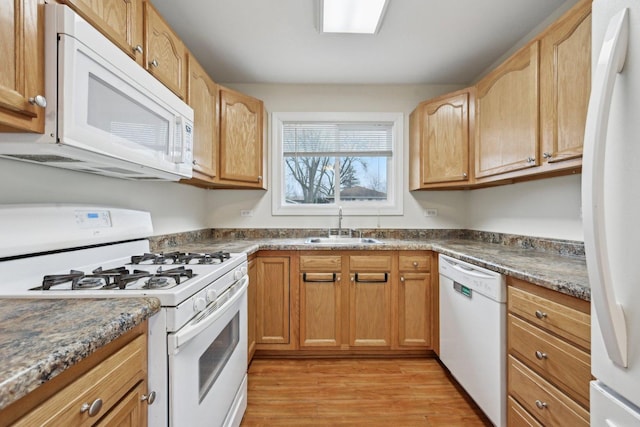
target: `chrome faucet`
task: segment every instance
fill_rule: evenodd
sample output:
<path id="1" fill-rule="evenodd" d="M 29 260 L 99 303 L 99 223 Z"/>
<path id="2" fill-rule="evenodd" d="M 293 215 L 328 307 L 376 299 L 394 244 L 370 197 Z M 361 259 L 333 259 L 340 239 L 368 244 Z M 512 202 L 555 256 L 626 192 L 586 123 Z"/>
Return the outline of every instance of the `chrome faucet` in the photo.
<path id="1" fill-rule="evenodd" d="M 342 219 L 343 217 L 342 208 L 343 207 L 339 206 L 338 215 L 339 224 L 338 225 L 338 237 L 340 237 L 342 233 L 341 234 L 342 224 Z"/>

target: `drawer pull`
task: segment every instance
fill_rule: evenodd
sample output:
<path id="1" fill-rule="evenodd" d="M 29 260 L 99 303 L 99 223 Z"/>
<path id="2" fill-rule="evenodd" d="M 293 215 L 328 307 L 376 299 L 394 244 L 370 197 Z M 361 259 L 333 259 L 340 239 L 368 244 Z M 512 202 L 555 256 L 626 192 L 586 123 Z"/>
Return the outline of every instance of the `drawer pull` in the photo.
<path id="1" fill-rule="evenodd" d="M 413 266 L 417 268 L 418 266 L 418 262 L 416 261 L 415 260 L 412 264 Z"/>
<path id="2" fill-rule="evenodd" d="M 82 413 L 87 412 L 90 417 L 97 415 L 100 411 L 102 407 L 103 401 L 99 398 L 95 400 L 91 404 L 85 403 L 81 406 L 80 411 Z"/>
<path id="3" fill-rule="evenodd" d="M 141 397 L 141 401 L 146 401 L 148 404 L 149 405 L 153 404 L 156 398 L 156 393 L 155 391 L 151 391 L 148 395 L 144 394 Z"/>
<path id="4" fill-rule="evenodd" d="M 542 410 L 543 409 L 547 408 L 547 406 L 548 406 L 546 402 L 543 402 L 539 400 L 536 400 L 535 403 L 537 408 Z"/>
<path id="5" fill-rule="evenodd" d="M 548 357 L 546 353 L 540 351 L 536 351 L 535 354 L 536 358 L 539 360 L 547 359 Z"/>
<path id="6" fill-rule="evenodd" d="M 321 282 L 332 283 L 337 281 L 337 275 L 336 273 L 328 274 L 312 274 L 308 277 L 307 278 L 307 273 L 303 273 L 303 282 L 314 282 L 319 283 Z"/>
<path id="7" fill-rule="evenodd" d="M 543 312 L 539 310 L 536 310 L 535 312 L 535 316 L 539 319 L 543 319 L 547 317 L 547 313 Z"/>
<path id="8" fill-rule="evenodd" d="M 371 273 L 355 273 L 354 278 L 355 276 L 355 282 L 378 283 L 386 283 L 388 280 L 388 273 L 386 272 L 381 274 Z"/>

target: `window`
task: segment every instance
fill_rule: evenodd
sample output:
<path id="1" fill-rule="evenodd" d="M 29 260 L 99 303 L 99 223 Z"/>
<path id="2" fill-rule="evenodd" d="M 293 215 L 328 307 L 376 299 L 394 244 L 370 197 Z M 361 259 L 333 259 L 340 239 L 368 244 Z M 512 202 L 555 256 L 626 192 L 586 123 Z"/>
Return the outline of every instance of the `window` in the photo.
<path id="1" fill-rule="evenodd" d="M 402 127 L 403 117 L 401 113 L 274 113 L 272 123 L 274 148 L 272 152 L 273 175 L 273 215 L 292 215 L 335 215 L 338 206 L 342 206 L 345 214 L 360 215 L 402 215 L 402 177 L 400 163 L 402 159 Z"/>

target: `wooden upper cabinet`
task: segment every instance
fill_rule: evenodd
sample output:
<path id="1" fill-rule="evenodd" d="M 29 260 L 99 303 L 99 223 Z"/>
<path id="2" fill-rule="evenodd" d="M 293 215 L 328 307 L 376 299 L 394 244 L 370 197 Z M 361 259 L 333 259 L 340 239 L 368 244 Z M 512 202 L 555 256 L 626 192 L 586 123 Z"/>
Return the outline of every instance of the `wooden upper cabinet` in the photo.
<path id="1" fill-rule="evenodd" d="M 45 97 L 44 88 L 44 68 L 43 31 L 44 25 L 42 11 L 43 0 L 0 0 L 0 59 L 0 117 L 0 131 L 10 131 L 19 130 L 44 133 L 44 108 L 35 104 L 35 96 Z"/>
<path id="2" fill-rule="evenodd" d="M 591 84 L 591 1 L 583 0 L 566 13 L 540 37 L 540 105 L 543 166 L 548 169 L 556 169 L 580 166 L 582 153 L 585 124 Z"/>
<path id="3" fill-rule="evenodd" d="M 220 88 L 220 168 L 219 172 L 220 180 L 229 184 L 255 188 L 267 188 L 263 173 L 264 167 L 264 152 L 263 148 L 264 138 L 264 107 L 262 101 L 226 88 Z"/>
<path id="4" fill-rule="evenodd" d="M 410 118 L 410 159 L 410 190 L 446 186 L 445 183 L 458 185 L 469 182 L 469 111 L 470 89 L 465 89 L 429 101 L 420 105 Z"/>
<path id="5" fill-rule="evenodd" d="M 181 98 L 185 100 L 187 81 L 187 51 L 181 40 L 155 9 L 150 2 L 144 1 L 144 11 L 145 59 L 145 68 L 158 79 Z"/>
<path id="6" fill-rule="evenodd" d="M 143 21 L 142 0 L 61 0 L 68 5 L 106 36 L 126 53 L 139 63 L 143 64 Z"/>
<path id="7" fill-rule="evenodd" d="M 538 108 L 539 86 L 538 71 L 539 43 L 537 40 L 525 46 L 486 76 L 477 85 L 476 103 L 475 178 L 493 177 L 492 179 L 502 179 L 497 175 L 529 168 L 539 165 L 539 112 Z"/>
<path id="8" fill-rule="evenodd" d="M 187 103 L 194 109 L 194 145 L 193 149 L 194 157 L 193 166 L 194 178 L 207 180 L 217 176 L 217 168 L 219 141 L 219 95 L 218 87 L 208 75 L 193 56 L 189 54 L 188 67 Z"/>

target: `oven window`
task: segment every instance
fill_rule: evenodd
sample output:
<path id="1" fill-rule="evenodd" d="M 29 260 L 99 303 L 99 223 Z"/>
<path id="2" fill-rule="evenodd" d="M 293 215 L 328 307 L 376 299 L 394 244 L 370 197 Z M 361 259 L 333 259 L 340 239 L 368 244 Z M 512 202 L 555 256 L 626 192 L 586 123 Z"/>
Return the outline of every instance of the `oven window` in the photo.
<path id="1" fill-rule="evenodd" d="M 199 358 L 199 401 L 202 401 L 222 371 L 237 345 L 239 341 L 239 312 L 234 317 L 221 332 L 214 341 Z"/>

